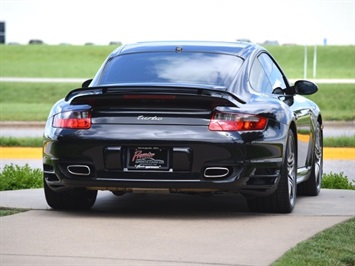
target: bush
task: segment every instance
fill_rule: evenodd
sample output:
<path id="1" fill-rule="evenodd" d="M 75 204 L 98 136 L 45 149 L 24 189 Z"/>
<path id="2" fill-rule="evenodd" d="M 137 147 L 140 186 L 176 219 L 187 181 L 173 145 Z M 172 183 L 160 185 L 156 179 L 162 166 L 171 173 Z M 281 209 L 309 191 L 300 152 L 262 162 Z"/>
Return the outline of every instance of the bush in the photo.
<path id="1" fill-rule="evenodd" d="M 40 169 L 31 169 L 27 163 L 25 166 L 21 166 L 10 164 L 12 165 L 5 165 L 3 169 L 0 174 L 0 191 L 9 190 L 26 189 L 35 188 L 39 188 L 43 187 L 42 170 Z"/>
<path id="2" fill-rule="evenodd" d="M 322 188 L 337 189 L 346 189 L 355 190 L 355 185 L 352 185 L 352 184 L 348 179 L 346 175 L 345 177 L 343 172 L 342 172 L 339 174 L 330 172 L 330 174 L 324 174 L 322 181 Z"/>

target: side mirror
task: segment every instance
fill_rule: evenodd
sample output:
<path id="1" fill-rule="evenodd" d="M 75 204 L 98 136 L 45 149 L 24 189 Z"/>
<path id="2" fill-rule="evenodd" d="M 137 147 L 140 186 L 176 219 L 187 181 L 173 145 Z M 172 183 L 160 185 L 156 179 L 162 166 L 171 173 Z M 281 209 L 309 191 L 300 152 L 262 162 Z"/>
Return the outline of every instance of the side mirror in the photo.
<path id="1" fill-rule="evenodd" d="M 295 91 L 297 94 L 302 95 L 310 95 L 316 93 L 318 90 L 318 88 L 316 84 L 312 82 L 304 80 L 297 80 L 294 85 Z"/>
<path id="2" fill-rule="evenodd" d="M 293 95 L 297 94 L 302 95 L 309 95 L 313 94 L 318 91 L 318 88 L 316 84 L 312 82 L 304 80 L 299 80 L 295 82 L 294 86 L 289 87 L 283 90 L 288 95 Z"/>
<path id="3" fill-rule="evenodd" d="M 86 88 L 89 87 L 89 86 L 93 79 L 91 79 L 84 81 L 82 84 L 82 88 Z"/>

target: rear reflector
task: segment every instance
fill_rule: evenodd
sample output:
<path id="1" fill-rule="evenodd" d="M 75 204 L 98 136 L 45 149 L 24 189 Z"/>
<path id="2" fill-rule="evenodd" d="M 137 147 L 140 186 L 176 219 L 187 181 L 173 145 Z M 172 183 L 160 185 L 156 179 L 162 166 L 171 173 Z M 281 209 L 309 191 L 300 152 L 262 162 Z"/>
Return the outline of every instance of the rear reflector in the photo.
<path id="1" fill-rule="evenodd" d="M 61 128 L 80 129 L 89 129 L 91 126 L 91 113 L 88 111 L 70 111 L 66 112 L 60 113 L 54 116 L 53 121 L 53 127 Z"/>
<path id="2" fill-rule="evenodd" d="M 247 114 L 225 113 L 217 112 L 213 114 L 213 115 L 210 121 L 209 130 L 214 131 L 249 131 L 264 130 L 267 124 L 268 119 L 263 117 L 252 115 Z"/>

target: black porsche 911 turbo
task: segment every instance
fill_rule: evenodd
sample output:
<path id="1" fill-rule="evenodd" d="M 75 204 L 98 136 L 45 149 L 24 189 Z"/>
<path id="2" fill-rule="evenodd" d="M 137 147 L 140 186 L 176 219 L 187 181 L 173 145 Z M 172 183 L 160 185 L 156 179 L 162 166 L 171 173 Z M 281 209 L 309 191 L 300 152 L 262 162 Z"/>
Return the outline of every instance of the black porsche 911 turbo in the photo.
<path id="1" fill-rule="evenodd" d="M 279 65 L 266 49 L 255 44 L 239 42 L 211 42 L 173 41 L 167 42 L 147 42 L 124 45 L 112 52 L 92 80 L 85 81 L 81 88 L 70 91 L 66 97 L 55 103 L 49 114 L 44 133 L 43 162 L 45 195 L 48 205 L 55 209 L 86 209 L 94 206 L 98 190 L 110 190 L 116 195 L 132 192 L 209 193 L 240 193 L 245 196 L 251 211 L 289 213 L 295 208 L 296 194 L 315 196 L 321 191 L 323 152 L 322 116 L 317 105 L 303 96 L 315 93 L 318 89 L 314 83 L 302 79 L 291 85 Z"/>

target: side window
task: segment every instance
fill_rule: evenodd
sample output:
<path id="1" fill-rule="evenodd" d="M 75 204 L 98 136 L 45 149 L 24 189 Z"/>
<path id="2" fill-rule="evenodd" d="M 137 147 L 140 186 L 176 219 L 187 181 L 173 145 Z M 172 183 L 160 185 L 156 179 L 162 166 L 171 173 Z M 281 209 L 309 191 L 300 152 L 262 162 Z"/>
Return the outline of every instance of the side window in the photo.
<path id="1" fill-rule="evenodd" d="M 252 67 L 250 75 L 250 83 L 253 89 L 258 92 L 264 93 L 272 90 L 270 82 L 266 73 L 264 69 L 259 60 L 260 59 L 256 59 L 253 64 Z"/>
<path id="2" fill-rule="evenodd" d="M 271 90 L 270 90 L 265 93 L 272 93 L 272 89 L 273 90 L 278 87 L 285 88 L 286 88 L 286 86 L 282 73 L 279 68 L 271 58 L 266 53 L 262 53 L 258 58 L 268 77 L 269 81 L 271 85 Z"/>

